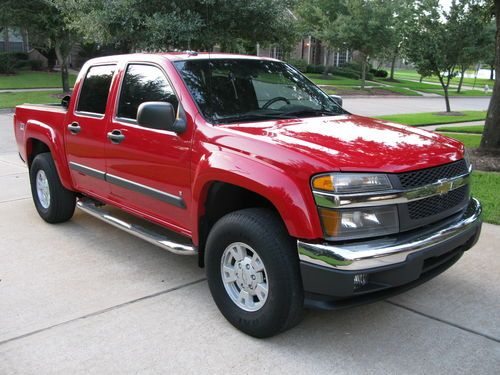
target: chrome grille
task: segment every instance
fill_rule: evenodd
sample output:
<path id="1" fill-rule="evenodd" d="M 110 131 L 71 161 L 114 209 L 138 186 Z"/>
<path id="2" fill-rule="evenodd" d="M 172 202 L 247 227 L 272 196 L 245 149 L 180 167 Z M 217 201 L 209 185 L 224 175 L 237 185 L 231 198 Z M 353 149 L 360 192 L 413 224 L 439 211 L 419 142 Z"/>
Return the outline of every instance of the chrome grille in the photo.
<path id="1" fill-rule="evenodd" d="M 439 195 L 424 199 L 408 203 L 408 210 L 410 219 L 415 220 L 435 215 L 458 205 L 464 201 L 468 190 L 468 186 L 463 186 L 443 195 Z"/>
<path id="2" fill-rule="evenodd" d="M 437 182 L 439 180 L 459 176 L 468 173 L 467 167 L 464 159 L 448 164 L 436 167 L 415 171 L 398 174 L 399 180 L 403 189 L 409 189 L 426 185 Z"/>

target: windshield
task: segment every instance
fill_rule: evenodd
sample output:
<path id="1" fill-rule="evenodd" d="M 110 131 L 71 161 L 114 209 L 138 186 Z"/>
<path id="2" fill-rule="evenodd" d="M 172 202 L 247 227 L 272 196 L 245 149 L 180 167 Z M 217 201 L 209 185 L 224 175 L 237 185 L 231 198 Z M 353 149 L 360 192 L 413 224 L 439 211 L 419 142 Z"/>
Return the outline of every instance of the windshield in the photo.
<path id="1" fill-rule="evenodd" d="M 338 115 L 345 113 L 333 100 L 294 68 L 284 63 L 275 61 L 238 59 L 201 59 L 188 61 L 177 61 L 173 63 L 181 75 L 191 94 L 205 118 L 214 123 L 225 123 L 287 118 L 326 116 Z"/>

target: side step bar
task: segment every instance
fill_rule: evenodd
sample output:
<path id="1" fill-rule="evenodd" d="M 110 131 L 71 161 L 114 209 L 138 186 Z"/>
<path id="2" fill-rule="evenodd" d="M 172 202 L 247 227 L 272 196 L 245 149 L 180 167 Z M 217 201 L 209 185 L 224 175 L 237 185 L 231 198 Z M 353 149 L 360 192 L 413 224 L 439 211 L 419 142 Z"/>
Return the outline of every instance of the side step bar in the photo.
<path id="1" fill-rule="evenodd" d="M 196 247 L 191 244 L 184 244 L 171 241 L 166 235 L 140 226 L 136 224 L 127 222 L 112 215 L 108 212 L 98 206 L 99 203 L 87 198 L 82 198 L 77 200 L 77 207 L 83 211 L 105 222 L 125 231 L 150 243 L 170 252 L 181 255 L 196 255 L 198 252 Z"/>

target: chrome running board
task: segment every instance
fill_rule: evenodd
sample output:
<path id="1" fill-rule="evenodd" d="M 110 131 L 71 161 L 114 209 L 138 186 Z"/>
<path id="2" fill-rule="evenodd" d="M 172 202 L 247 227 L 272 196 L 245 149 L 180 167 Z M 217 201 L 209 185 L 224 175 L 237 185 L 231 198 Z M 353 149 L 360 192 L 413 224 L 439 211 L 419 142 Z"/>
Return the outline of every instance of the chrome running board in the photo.
<path id="1" fill-rule="evenodd" d="M 146 228 L 134 223 L 128 222 L 113 215 L 109 212 L 99 206 L 99 202 L 86 198 L 80 198 L 77 202 L 77 207 L 83 211 L 115 227 L 125 231 L 150 243 L 170 252 L 181 255 L 197 255 L 197 249 L 194 245 L 187 243 L 174 242 L 166 235 L 157 231 Z"/>

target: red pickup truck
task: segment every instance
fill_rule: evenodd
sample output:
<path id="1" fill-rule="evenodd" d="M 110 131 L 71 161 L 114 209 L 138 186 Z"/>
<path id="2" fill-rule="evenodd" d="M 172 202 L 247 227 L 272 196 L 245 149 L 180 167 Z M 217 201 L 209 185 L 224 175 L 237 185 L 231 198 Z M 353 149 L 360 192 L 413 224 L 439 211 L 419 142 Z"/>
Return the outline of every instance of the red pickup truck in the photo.
<path id="1" fill-rule="evenodd" d="M 135 54 L 91 59 L 82 69 L 71 96 L 58 105 L 22 105 L 15 108 L 14 127 L 20 155 L 29 168 L 34 203 L 40 216 L 50 224 L 70 220 L 76 207 L 104 221 L 170 251 L 198 257 L 199 266 L 205 266 L 210 292 L 223 315 L 237 328 L 256 337 L 269 337 L 298 323 L 304 307 L 337 309 L 382 299 L 415 286 L 446 270 L 477 242 L 481 227 L 481 204 L 470 196 L 469 180 L 471 166 L 462 143 L 431 132 L 350 114 L 291 65 L 277 60 L 238 55 L 185 52 L 161 54 Z"/>

